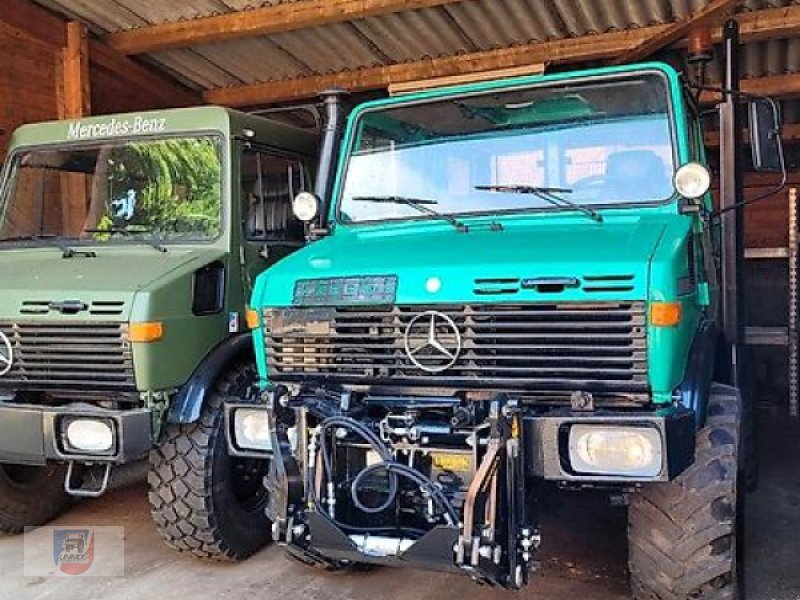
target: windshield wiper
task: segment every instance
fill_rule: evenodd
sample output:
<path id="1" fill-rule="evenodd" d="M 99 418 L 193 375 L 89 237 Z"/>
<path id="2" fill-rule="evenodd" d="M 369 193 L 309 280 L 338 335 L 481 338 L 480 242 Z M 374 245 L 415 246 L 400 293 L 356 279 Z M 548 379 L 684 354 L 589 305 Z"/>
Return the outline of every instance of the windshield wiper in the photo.
<path id="1" fill-rule="evenodd" d="M 127 237 L 131 237 L 141 233 L 154 234 L 153 230 L 145 229 L 138 231 L 130 231 L 124 228 L 116 228 L 112 227 L 107 229 L 91 228 L 84 229 L 82 233 L 111 234 L 109 235 L 120 234 Z M 168 252 L 168 249 L 155 239 L 145 238 L 141 238 L 141 241 L 149 245 L 158 251 L 164 253 Z"/>
<path id="2" fill-rule="evenodd" d="M 50 233 L 42 233 L 38 234 L 32 234 L 13 236 L 2 238 L 0 238 L 0 242 L 34 241 L 41 241 L 52 240 L 56 242 L 56 246 L 62 253 L 64 257 L 71 257 L 76 255 L 77 253 L 74 249 L 57 241 L 61 236 Z"/>
<path id="3" fill-rule="evenodd" d="M 559 195 L 560 194 L 571 193 L 573 189 L 553 187 L 541 187 L 526 185 L 512 185 L 481 185 L 475 186 L 475 190 L 486 191 L 491 191 L 505 193 L 528 194 L 532 194 L 558 208 L 570 208 L 581 212 L 597 222 L 603 222 L 603 218 L 601 214 L 594 210 L 586 206 L 571 201 Z"/>
<path id="4" fill-rule="evenodd" d="M 22 235 L 0 238 L 0 242 L 30 241 L 38 241 L 48 239 L 52 239 L 58 237 L 54 234 L 31 234 L 27 235 Z"/>
<path id="5" fill-rule="evenodd" d="M 428 205 L 435 205 L 439 202 L 435 200 L 414 198 L 402 196 L 390 196 L 360 196 L 352 197 L 352 201 L 363 202 L 399 204 L 408 206 L 415 209 L 424 214 L 445 220 L 452 224 L 459 232 L 467 232 L 469 228 L 452 215 L 440 213 L 437 211 L 428 207 Z"/>

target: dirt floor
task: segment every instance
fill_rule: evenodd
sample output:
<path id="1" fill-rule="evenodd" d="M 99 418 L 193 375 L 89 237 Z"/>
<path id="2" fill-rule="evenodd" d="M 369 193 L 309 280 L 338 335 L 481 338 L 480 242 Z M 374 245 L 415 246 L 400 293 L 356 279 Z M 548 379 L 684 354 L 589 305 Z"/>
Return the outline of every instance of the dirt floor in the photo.
<path id="1" fill-rule="evenodd" d="M 145 486 L 140 482 L 115 490 L 102 499 L 80 503 L 55 524 L 82 526 L 123 525 L 125 529 L 125 552 L 126 574 L 124 578 L 23 578 L 23 541 L 21 537 L 0 537 L 0 599 L 91 598 L 121 600 L 146 598 L 193 599 L 279 598 L 283 600 L 457 600 L 468 594 L 471 600 L 511 597 L 512 593 L 474 586 L 466 577 L 383 568 L 364 573 L 324 574 L 287 560 L 280 549 L 272 546 L 240 565 L 209 563 L 183 556 L 166 547 L 150 525 Z M 546 502 L 547 517 L 543 523 L 544 548 L 540 557 L 541 566 L 528 589 L 512 597 L 541 600 L 582 598 L 596 600 L 628 598 L 625 568 L 625 509 L 608 507 L 607 498 L 567 493 Z M 749 497 L 746 536 L 747 587 L 749 600 L 800 600 L 800 571 L 797 560 L 800 544 L 800 423 L 767 415 L 761 434 L 764 457 L 760 490 Z"/>

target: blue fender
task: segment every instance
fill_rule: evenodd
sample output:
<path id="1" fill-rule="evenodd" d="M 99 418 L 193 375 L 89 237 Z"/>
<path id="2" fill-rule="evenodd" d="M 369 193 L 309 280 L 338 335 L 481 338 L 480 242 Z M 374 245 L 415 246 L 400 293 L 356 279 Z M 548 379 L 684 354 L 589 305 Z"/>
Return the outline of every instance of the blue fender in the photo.
<path id="1" fill-rule="evenodd" d="M 706 417 L 709 395 L 715 371 L 719 335 L 714 323 L 708 320 L 704 320 L 700 324 L 696 333 L 690 350 L 684 379 L 680 386 L 681 402 L 684 407 L 694 411 L 698 430 L 704 426 Z"/>
<path id="2" fill-rule="evenodd" d="M 167 423 L 186 424 L 195 422 L 199 419 L 208 392 L 225 368 L 241 356 L 254 353 L 251 332 L 245 332 L 229 338 L 217 345 L 204 359 L 195 370 L 188 382 L 181 388 L 171 403 L 167 418 Z"/>

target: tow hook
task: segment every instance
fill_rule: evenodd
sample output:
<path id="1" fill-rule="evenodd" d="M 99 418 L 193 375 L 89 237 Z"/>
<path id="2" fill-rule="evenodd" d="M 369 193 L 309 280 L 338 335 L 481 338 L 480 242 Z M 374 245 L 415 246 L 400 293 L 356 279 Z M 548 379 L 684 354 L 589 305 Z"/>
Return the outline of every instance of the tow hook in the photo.
<path id="1" fill-rule="evenodd" d="M 67 471 L 65 478 L 64 489 L 70 496 L 94 498 L 99 497 L 105 494 L 108 488 L 112 466 L 111 463 L 88 465 L 82 481 L 74 483 L 74 470 L 75 461 L 69 461 Z"/>

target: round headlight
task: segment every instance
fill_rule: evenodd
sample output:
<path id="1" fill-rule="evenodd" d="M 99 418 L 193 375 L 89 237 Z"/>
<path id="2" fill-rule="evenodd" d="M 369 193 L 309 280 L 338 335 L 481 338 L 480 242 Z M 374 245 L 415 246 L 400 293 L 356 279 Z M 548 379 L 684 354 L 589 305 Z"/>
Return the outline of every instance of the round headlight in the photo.
<path id="1" fill-rule="evenodd" d="M 319 199 L 313 194 L 309 192 L 301 192 L 293 199 L 293 211 L 295 216 L 300 220 L 304 222 L 310 222 L 317 216 L 320 204 Z"/>
<path id="2" fill-rule="evenodd" d="M 674 186 L 678 193 L 685 198 L 690 199 L 698 199 L 707 193 L 710 188 L 711 182 L 711 176 L 707 168 L 699 163 L 692 162 L 684 165 L 677 170 L 674 177 Z"/>

